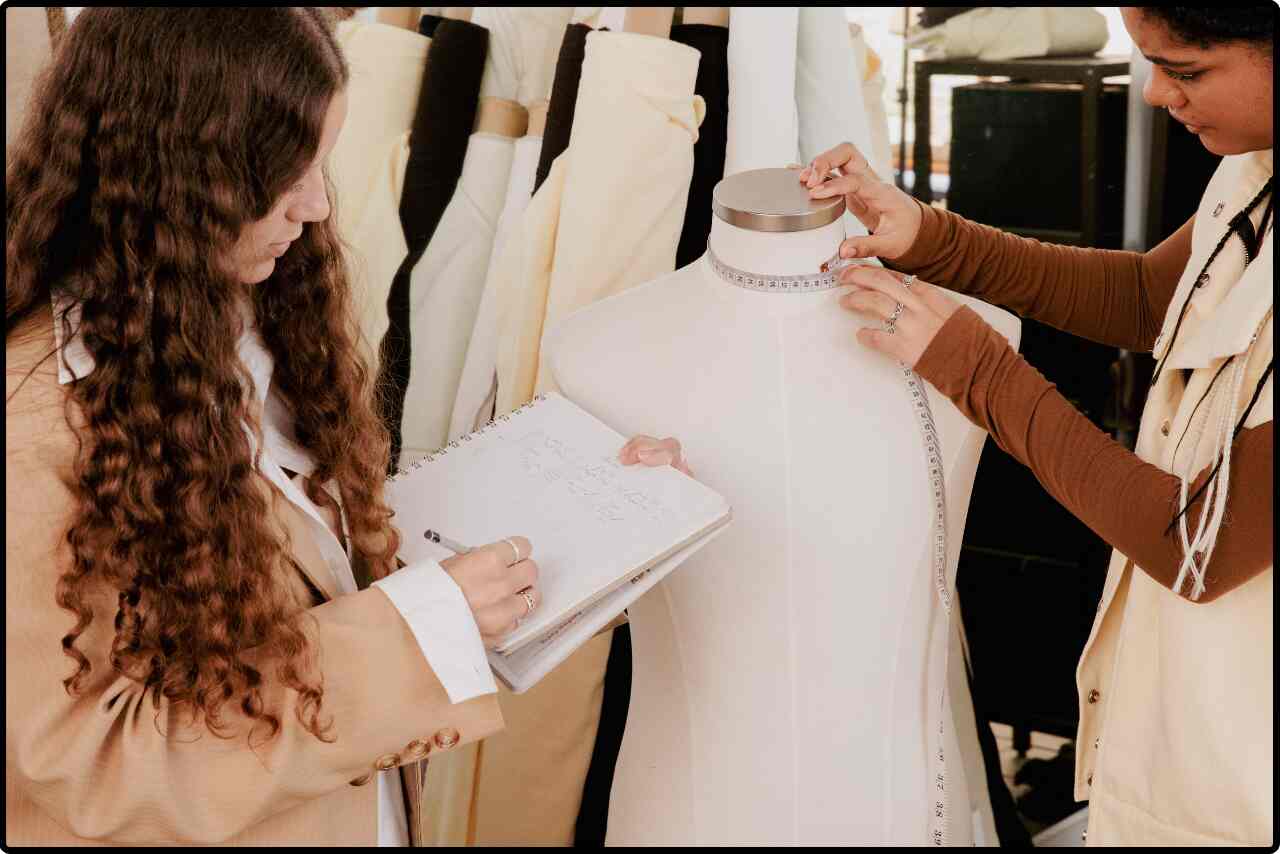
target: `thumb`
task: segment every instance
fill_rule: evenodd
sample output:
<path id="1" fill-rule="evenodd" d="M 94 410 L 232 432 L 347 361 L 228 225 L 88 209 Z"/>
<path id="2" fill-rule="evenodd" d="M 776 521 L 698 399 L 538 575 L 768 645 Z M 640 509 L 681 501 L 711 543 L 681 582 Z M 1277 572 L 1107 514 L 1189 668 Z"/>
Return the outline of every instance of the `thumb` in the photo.
<path id="1" fill-rule="evenodd" d="M 880 257 L 885 253 L 893 251 L 893 244 L 887 237 L 875 235 L 849 237 L 841 243 L 840 254 L 842 258 L 859 258 Z"/>

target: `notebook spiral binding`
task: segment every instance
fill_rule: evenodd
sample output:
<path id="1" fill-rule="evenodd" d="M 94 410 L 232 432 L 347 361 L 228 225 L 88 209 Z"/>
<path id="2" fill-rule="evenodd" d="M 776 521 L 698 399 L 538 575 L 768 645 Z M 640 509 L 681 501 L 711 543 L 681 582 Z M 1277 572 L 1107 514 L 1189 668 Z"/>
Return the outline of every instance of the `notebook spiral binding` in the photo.
<path id="1" fill-rule="evenodd" d="M 498 416 L 481 428 L 452 441 L 435 451 L 431 452 L 408 466 L 401 468 L 394 474 L 387 478 L 387 482 L 393 482 L 408 475 L 420 467 L 446 455 L 452 450 L 471 440 L 475 437 L 483 434 L 495 428 L 499 423 L 505 423 L 522 412 L 529 409 L 539 402 L 547 399 L 546 394 L 539 394 L 527 403 L 508 413 Z"/>

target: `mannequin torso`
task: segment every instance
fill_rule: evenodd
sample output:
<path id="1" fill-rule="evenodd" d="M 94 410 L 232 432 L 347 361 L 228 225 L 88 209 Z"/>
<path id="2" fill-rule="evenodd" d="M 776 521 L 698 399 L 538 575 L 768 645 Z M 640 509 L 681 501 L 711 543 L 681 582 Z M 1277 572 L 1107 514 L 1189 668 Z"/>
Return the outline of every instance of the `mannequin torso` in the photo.
<path id="1" fill-rule="evenodd" d="M 570 315 L 548 341 L 549 367 L 564 394 L 624 434 L 674 435 L 681 440 L 696 474 L 735 505 L 732 529 L 630 608 L 634 657 L 631 706 L 610 798 L 609 843 L 923 843 L 927 836 L 925 652 L 928 633 L 943 624 L 928 568 L 929 494 L 921 441 L 898 365 L 858 345 L 853 334 L 863 322 L 837 305 L 848 287 L 792 294 L 751 291 L 724 282 L 706 259 Z M 743 271 L 775 275 L 812 274 L 832 255 L 844 235 L 842 219 L 803 232 L 752 232 L 714 217 L 709 247 L 722 262 Z M 943 444 L 953 564 L 983 434 L 931 388 L 929 397 Z M 960 297 L 1016 344 L 1020 324 L 1009 313 Z"/>

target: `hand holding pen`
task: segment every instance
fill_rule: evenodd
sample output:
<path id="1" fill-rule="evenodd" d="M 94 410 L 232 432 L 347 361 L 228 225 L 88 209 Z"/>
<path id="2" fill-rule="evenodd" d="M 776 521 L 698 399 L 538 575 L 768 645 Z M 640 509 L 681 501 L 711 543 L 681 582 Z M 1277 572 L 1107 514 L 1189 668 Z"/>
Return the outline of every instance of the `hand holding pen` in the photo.
<path id="1" fill-rule="evenodd" d="M 541 595 L 537 587 L 538 566 L 530 557 L 533 548 L 527 538 L 514 536 L 476 548 L 467 547 L 431 529 L 425 532 L 426 538 L 455 552 L 455 556 L 441 561 L 441 565 L 462 591 L 472 612 L 486 648 L 493 648 L 499 640 L 512 632 L 541 603 Z"/>

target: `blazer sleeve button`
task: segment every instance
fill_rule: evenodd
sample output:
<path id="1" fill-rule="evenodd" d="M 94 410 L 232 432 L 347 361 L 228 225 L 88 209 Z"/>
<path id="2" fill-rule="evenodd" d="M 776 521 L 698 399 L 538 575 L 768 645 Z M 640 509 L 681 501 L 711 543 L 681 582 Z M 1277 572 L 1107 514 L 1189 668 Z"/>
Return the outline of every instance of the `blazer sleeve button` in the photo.
<path id="1" fill-rule="evenodd" d="M 354 786 L 363 786 L 370 782 L 373 776 L 372 772 L 371 772 L 350 781 L 349 780 L 349 785 Z"/>
<path id="2" fill-rule="evenodd" d="M 378 758 L 374 765 L 377 770 L 382 771 L 389 770 L 396 767 L 400 764 L 400 756 L 394 753 L 390 753 Z"/>
<path id="3" fill-rule="evenodd" d="M 408 743 L 402 752 L 402 754 L 406 760 L 417 760 L 426 757 L 430 750 L 431 744 L 429 740 L 425 739 L 415 739 Z"/>
<path id="4" fill-rule="evenodd" d="M 455 728 L 444 728 L 436 733 L 433 740 L 436 746 L 442 749 L 448 749 L 456 745 L 460 739 L 460 734 Z"/>

